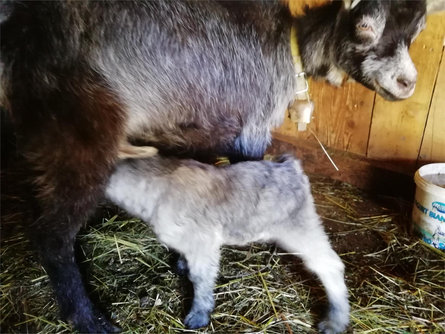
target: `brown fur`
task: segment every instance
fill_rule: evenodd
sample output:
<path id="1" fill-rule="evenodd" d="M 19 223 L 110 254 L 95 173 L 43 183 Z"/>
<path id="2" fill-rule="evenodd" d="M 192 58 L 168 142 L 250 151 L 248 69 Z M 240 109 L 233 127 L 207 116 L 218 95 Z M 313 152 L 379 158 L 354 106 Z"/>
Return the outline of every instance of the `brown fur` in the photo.
<path id="1" fill-rule="evenodd" d="M 25 144 L 25 158 L 37 176 L 35 180 L 35 191 L 45 208 L 53 207 L 55 202 L 64 206 L 74 198 L 83 196 L 85 189 L 91 189 L 93 185 L 103 183 L 116 159 L 117 150 L 122 133 L 122 112 L 118 103 L 106 88 L 97 83 L 87 82 L 73 82 L 73 86 L 77 87 L 77 92 L 68 92 L 54 96 L 53 101 L 47 101 L 53 105 L 54 113 L 59 106 L 71 111 L 66 113 L 66 119 L 54 118 L 43 123 L 36 122 L 32 124 L 33 130 L 32 141 L 27 138 L 20 138 Z M 88 95 L 83 90 L 88 90 Z"/>
<path id="2" fill-rule="evenodd" d="M 2 189 L 2 198 L 6 193 L 6 201 L 1 201 L 11 209 L 22 214 L 6 213 L 9 219 L 21 219 L 27 229 L 32 243 L 39 254 L 53 284 L 63 317 L 83 332 L 111 332 L 115 330 L 94 308 L 86 294 L 74 256 L 74 242 L 76 234 L 96 205 L 117 158 L 119 146 L 123 137 L 123 112 L 120 105 L 98 76 L 90 81 L 84 79 L 92 76 L 85 73 L 68 81 L 58 93 L 49 92 L 37 100 L 9 99 L 15 111 L 16 129 L 21 150 L 13 166 L 8 166 L 6 175 L 2 175 L 2 181 L 6 181 L 8 189 Z M 57 112 L 58 117 L 47 116 Z M 26 116 L 32 120 L 26 122 Z"/>

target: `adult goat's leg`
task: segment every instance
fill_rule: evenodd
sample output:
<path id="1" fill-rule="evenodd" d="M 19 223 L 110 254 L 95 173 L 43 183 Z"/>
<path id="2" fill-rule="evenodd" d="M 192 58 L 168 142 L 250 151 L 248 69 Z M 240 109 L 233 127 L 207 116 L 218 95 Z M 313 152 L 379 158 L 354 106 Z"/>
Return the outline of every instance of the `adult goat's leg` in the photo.
<path id="1" fill-rule="evenodd" d="M 115 329 L 103 316 L 96 312 L 85 291 L 74 254 L 74 243 L 77 232 L 95 207 L 118 154 L 118 146 L 121 136 L 122 118 L 119 106 L 104 85 L 100 85 L 100 80 L 85 82 L 81 80 L 72 83 L 47 96 L 43 102 L 37 98 L 34 104 L 12 103 L 12 115 L 17 118 L 15 124 L 19 138 L 18 148 L 25 158 L 27 185 L 30 190 L 25 204 L 32 217 L 26 226 L 31 240 L 53 285 L 62 316 L 81 332 L 102 333 L 115 331 Z"/>
<path id="2" fill-rule="evenodd" d="M 102 333 L 115 332 L 116 328 L 107 321 L 94 307 L 86 293 L 75 257 L 74 252 L 75 237 L 81 225 L 85 219 L 84 215 L 80 216 L 72 213 L 73 209 L 69 207 L 59 208 L 60 209 L 49 215 L 44 212 L 42 218 L 38 219 L 30 226 L 28 230 L 30 238 L 34 247 L 38 253 L 42 263 L 50 279 L 56 296 L 62 318 L 73 325 L 76 329 L 83 333 Z"/>

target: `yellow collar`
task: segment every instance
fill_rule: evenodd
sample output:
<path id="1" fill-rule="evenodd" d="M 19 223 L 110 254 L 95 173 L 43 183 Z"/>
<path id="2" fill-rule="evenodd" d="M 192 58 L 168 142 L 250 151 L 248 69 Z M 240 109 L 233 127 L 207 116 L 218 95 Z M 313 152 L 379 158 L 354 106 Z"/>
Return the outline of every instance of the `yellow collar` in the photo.
<path id="1" fill-rule="evenodd" d="M 296 82 L 295 102 L 288 108 L 288 110 L 291 120 L 297 124 L 298 131 L 305 131 L 307 126 L 311 120 L 314 108 L 314 105 L 310 98 L 309 91 L 309 87 L 305 72 L 304 71 L 300 53 L 297 40 L 297 31 L 294 23 L 291 28 L 290 37 L 290 43 L 295 72 Z M 316 139 L 324 152 L 337 171 L 339 170 L 332 159 L 327 152 L 323 145 L 314 132 L 310 130 L 312 134 Z"/>
<path id="2" fill-rule="evenodd" d="M 295 73 L 295 83 L 296 87 L 294 103 L 289 108 L 290 119 L 298 125 L 298 130 L 303 132 L 306 128 L 306 125 L 310 122 L 314 107 L 309 95 L 309 85 L 304 70 L 297 40 L 297 31 L 294 23 L 290 32 L 290 43 Z"/>
<path id="3" fill-rule="evenodd" d="M 304 71 L 303 65 L 298 45 L 297 36 L 297 31 L 295 25 L 296 24 L 292 24 L 290 35 L 290 40 L 291 52 L 293 60 L 294 67 L 296 80 L 297 85 L 295 95 L 298 100 L 309 100 L 309 94 L 308 96 L 309 89 L 308 80 L 307 82 L 306 74 Z"/>
<path id="4" fill-rule="evenodd" d="M 303 71 L 303 67 L 299 49 L 297 39 L 297 31 L 295 25 L 296 24 L 292 24 L 290 35 L 290 40 L 291 52 L 295 69 L 295 71 L 297 74 Z"/>

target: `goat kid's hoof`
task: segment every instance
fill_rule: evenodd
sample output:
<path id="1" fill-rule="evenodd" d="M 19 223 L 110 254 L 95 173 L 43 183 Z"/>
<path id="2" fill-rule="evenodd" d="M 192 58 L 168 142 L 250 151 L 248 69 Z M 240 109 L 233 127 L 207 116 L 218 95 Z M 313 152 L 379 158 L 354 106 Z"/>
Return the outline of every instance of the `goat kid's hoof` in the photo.
<path id="1" fill-rule="evenodd" d="M 336 305 L 331 305 L 327 314 L 325 318 L 319 323 L 318 328 L 320 333 L 327 334 L 334 334 L 341 333 L 345 331 L 349 323 L 349 312 L 350 308 L 348 303 L 345 301 Z"/>
<path id="2" fill-rule="evenodd" d="M 94 314 L 87 317 L 72 317 L 69 321 L 77 332 L 82 333 L 99 333 L 103 334 L 108 333 L 120 333 L 121 329 L 115 326 L 110 322 L 101 314 L 98 312 L 94 312 Z"/>
<path id="3" fill-rule="evenodd" d="M 184 323 L 188 329 L 196 329 L 207 326 L 210 322 L 210 318 L 208 313 L 204 311 L 191 311 L 186 317 L 184 321 Z"/>
<path id="4" fill-rule="evenodd" d="M 349 322 L 349 318 L 347 317 L 343 319 L 333 319 L 330 317 L 326 319 L 319 323 L 318 328 L 320 333 L 325 334 L 336 334 L 341 333 L 345 331 L 347 327 Z"/>
<path id="5" fill-rule="evenodd" d="M 177 261 L 176 268 L 177 273 L 182 276 L 186 276 L 187 275 L 189 271 L 188 267 L 187 262 L 184 257 L 180 257 Z"/>

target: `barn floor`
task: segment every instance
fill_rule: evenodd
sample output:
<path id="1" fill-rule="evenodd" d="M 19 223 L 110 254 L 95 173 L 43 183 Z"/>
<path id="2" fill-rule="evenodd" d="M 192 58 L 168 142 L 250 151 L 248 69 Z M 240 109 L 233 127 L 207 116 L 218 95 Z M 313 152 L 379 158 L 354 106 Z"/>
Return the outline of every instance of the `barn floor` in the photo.
<path id="1" fill-rule="evenodd" d="M 312 181 L 315 200 L 333 244 L 346 265 L 346 277 L 351 303 L 351 323 L 347 333 L 445 333 L 445 254 L 423 243 L 409 231 L 410 203 L 368 195 L 346 184 L 313 175 Z M 182 321 L 190 301 L 190 285 L 174 272 L 174 256 L 156 242 L 154 236 L 143 223 L 120 214 L 115 216 L 116 210 L 106 207 L 79 236 L 79 257 L 93 297 L 124 333 L 167 333 L 196 332 L 184 329 Z M 221 271 L 215 291 L 216 306 L 208 332 L 223 333 L 316 333 L 315 324 L 324 304 L 324 293 L 316 279 L 304 271 L 299 261 L 270 245 L 254 245 L 245 249 L 224 248 Z M 47 277 L 35 260 L 22 233 L 6 233 L 4 228 L 1 247 L 1 333 L 71 333 L 70 327 L 59 320 Z"/>

